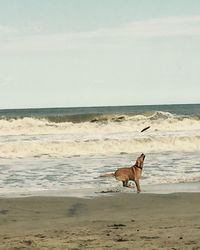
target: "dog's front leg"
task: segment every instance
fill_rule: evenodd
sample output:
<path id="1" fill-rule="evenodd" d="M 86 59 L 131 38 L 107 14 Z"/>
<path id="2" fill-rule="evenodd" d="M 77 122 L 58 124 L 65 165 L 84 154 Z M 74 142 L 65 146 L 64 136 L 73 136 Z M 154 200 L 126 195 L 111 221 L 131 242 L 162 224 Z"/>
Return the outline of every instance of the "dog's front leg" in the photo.
<path id="1" fill-rule="evenodd" d="M 128 183 L 128 180 L 124 180 L 126 181 L 122 181 L 123 185 L 123 187 L 127 187 Z"/>
<path id="2" fill-rule="evenodd" d="M 137 189 L 137 193 L 140 193 L 141 192 L 139 180 L 135 180 L 135 182 Z"/>

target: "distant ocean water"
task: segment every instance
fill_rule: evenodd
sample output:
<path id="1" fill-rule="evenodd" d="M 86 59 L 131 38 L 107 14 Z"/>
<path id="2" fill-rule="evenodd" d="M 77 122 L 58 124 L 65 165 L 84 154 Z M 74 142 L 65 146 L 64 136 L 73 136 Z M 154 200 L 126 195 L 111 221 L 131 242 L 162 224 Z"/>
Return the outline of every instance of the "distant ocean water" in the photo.
<path id="1" fill-rule="evenodd" d="M 113 171 L 122 166 L 130 166 L 141 152 L 146 154 L 142 184 L 154 184 L 188 182 L 200 181 L 200 104 L 186 104 L 182 105 L 125 106 L 107 107 L 28 109 L 0 110 L 0 196 L 5 196 L 11 193 L 29 195 L 35 192 L 47 190 L 58 191 L 93 188 L 104 189 L 122 184 L 114 180 L 98 178 L 101 173 Z M 150 129 L 142 133 L 139 131 L 150 125 Z"/>

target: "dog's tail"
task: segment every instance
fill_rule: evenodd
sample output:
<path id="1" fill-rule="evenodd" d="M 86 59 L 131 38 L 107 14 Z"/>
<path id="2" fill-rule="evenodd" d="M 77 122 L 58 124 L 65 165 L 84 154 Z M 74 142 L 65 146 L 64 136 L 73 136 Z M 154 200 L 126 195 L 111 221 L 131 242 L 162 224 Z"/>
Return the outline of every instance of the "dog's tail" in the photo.
<path id="1" fill-rule="evenodd" d="M 115 173 L 107 173 L 100 175 L 100 177 L 114 177 L 115 175 Z"/>

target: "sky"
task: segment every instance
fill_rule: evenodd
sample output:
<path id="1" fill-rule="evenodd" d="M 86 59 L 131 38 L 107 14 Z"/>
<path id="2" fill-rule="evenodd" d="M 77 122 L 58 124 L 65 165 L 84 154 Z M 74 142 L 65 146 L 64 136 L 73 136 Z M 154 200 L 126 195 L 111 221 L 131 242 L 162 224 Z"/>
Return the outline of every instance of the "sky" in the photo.
<path id="1" fill-rule="evenodd" d="M 200 103 L 200 0 L 194 0 L 78 0 L 0 0 L 0 109 L 13 108 L 71 107 L 88 106 L 139 105 L 189 103 Z"/>

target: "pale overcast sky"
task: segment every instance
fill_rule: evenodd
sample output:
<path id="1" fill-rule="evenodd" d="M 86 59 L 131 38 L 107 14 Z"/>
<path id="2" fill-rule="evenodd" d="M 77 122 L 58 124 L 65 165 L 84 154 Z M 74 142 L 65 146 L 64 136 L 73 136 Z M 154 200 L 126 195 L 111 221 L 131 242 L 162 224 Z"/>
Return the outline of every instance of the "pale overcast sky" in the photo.
<path id="1" fill-rule="evenodd" d="M 62 0 L 0 0 L 0 108 L 49 107 L 63 107 L 86 106 L 154 104 L 181 103 L 200 103 L 200 0 L 194 0 Z"/>

